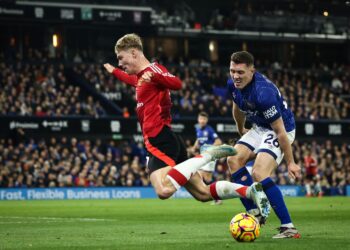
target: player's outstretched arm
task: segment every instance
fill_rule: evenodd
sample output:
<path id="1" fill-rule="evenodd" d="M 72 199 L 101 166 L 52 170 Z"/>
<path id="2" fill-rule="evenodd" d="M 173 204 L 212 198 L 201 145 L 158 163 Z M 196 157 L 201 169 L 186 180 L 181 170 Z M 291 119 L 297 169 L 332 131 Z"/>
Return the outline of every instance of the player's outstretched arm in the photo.
<path id="1" fill-rule="evenodd" d="M 134 86 L 136 86 L 137 82 L 137 77 L 133 75 L 130 75 L 123 71 L 118 68 L 115 67 L 108 63 L 106 63 L 103 65 L 107 71 L 111 74 L 113 74 L 116 78 L 125 83 Z"/>
<path id="2" fill-rule="evenodd" d="M 292 151 L 292 148 L 287 136 L 287 132 L 286 132 L 282 118 L 281 117 L 271 123 L 271 126 L 274 131 L 277 135 L 278 141 L 282 150 L 284 154 L 284 157 L 287 163 L 288 168 L 288 172 L 291 178 L 296 179 L 294 178 L 299 178 L 301 175 L 301 168 L 295 163 Z"/>

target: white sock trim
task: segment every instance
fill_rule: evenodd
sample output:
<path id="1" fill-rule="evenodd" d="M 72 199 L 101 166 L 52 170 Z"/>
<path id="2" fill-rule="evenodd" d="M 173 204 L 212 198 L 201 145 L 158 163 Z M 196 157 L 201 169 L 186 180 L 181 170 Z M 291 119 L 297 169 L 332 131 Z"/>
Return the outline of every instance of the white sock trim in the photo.
<path id="1" fill-rule="evenodd" d="M 281 227 L 293 228 L 294 227 L 293 223 L 289 223 L 285 224 L 281 224 Z"/>
<path id="2" fill-rule="evenodd" d="M 181 187 L 171 176 L 167 175 L 166 178 L 168 178 L 173 185 L 176 189 L 177 190 L 179 190 Z"/>

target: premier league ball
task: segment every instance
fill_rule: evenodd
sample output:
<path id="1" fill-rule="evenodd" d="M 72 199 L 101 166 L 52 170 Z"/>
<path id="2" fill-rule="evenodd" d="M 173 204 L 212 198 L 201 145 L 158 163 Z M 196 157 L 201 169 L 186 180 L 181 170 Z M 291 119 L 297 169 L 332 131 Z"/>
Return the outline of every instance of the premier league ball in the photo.
<path id="1" fill-rule="evenodd" d="M 230 224 L 230 232 L 233 238 L 240 242 L 252 242 L 257 238 L 259 237 L 260 233 L 260 226 L 258 221 L 253 215 L 246 213 L 240 213 L 236 215 L 235 215 L 231 221 Z"/>

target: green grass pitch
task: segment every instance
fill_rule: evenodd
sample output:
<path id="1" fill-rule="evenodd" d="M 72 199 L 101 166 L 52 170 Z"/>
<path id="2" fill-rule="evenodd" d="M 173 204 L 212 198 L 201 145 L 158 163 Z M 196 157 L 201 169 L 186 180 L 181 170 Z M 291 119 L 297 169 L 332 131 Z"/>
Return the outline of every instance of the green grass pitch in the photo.
<path id="1" fill-rule="evenodd" d="M 279 225 L 276 216 L 272 213 L 266 226 L 262 227 L 261 236 L 253 243 L 237 243 L 230 235 L 228 231 L 230 220 L 234 215 L 244 210 L 238 199 L 226 201 L 220 206 L 212 206 L 207 203 L 201 203 L 191 199 L 173 199 L 164 201 L 152 199 L 136 200 L 95 200 L 65 201 L 0 201 L 0 249 L 137 249 L 199 249 L 203 250 L 212 249 L 266 249 L 270 250 L 299 249 L 350 249 L 350 198 L 342 197 L 323 198 L 287 198 L 286 201 L 295 224 L 301 232 L 302 239 L 291 239 L 275 240 L 271 238 Z"/>

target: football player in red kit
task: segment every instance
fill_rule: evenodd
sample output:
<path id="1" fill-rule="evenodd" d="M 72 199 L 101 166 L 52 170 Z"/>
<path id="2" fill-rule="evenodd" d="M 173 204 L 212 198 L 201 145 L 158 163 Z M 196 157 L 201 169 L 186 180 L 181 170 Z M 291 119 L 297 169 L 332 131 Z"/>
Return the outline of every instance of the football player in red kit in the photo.
<path id="1" fill-rule="evenodd" d="M 238 197 L 246 197 L 254 200 L 266 218 L 270 209 L 269 204 L 260 184 L 256 182 L 250 187 L 225 181 L 219 181 L 208 186 L 203 181 L 200 174 L 196 171 L 211 161 L 236 154 L 235 149 L 229 145 L 212 146 L 207 148 L 207 150 L 196 157 L 188 159 L 187 156 L 186 148 L 181 137 L 171 131 L 171 116 L 170 111 L 172 105 L 170 95 L 170 90 L 179 90 L 182 86 L 181 80 L 168 72 L 164 66 L 157 63 L 150 63 L 148 59 L 144 56 L 141 38 L 135 34 L 127 34 L 118 40 L 115 46 L 115 52 L 117 56 L 119 69 L 108 63 L 104 64 L 105 69 L 121 81 L 135 88 L 137 105 L 137 114 L 139 122 L 141 126 L 145 145 L 150 157 L 148 164 L 150 180 L 160 200 L 170 198 L 182 185 L 191 193 L 193 197 L 200 201 L 209 201 L 215 199 L 226 199 Z"/>
<path id="2" fill-rule="evenodd" d="M 319 196 L 319 197 L 323 196 L 323 194 L 320 182 L 320 178 L 318 174 L 318 165 L 316 157 L 312 154 L 311 150 L 307 150 L 304 159 L 304 164 L 306 172 L 305 186 L 306 192 L 306 196 L 310 197 L 314 194 Z"/>

